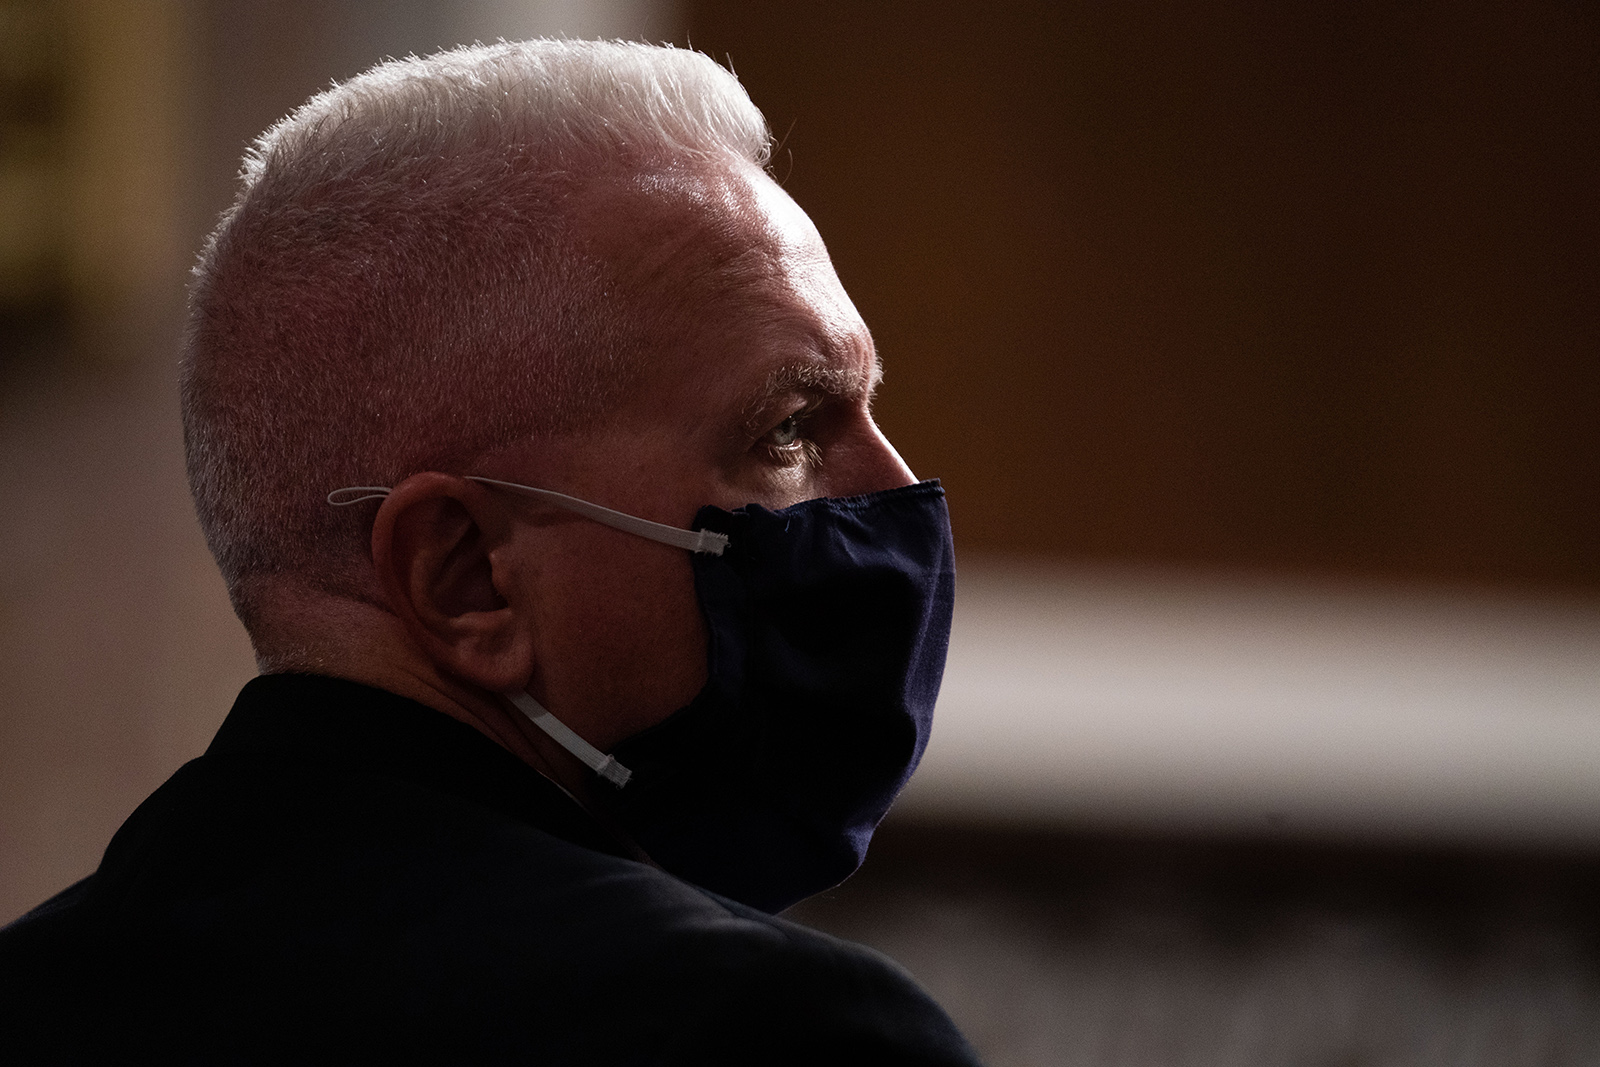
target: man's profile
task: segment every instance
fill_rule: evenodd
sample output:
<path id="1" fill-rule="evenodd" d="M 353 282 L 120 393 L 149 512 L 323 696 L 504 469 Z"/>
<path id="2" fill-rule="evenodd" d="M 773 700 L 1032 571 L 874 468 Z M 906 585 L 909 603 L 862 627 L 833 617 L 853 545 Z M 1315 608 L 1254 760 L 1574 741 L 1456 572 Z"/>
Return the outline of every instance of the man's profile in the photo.
<path id="1" fill-rule="evenodd" d="M 184 441 L 198 515 L 263 672 L 244 689 L 214 741 L 128 818 L 95 873 L 0 932 L 1 1041 L 41 1062 L 133 1059 L 214 1062 L 419 1058 L 447 1062 L 628 1063 L 973 1063 L 971 1051 L 939 1008 L 886 960 L 771 915 L 849 876 L 925 746 L 949 633 L 954 567 L 942 489 L 915 479 L 870 416 L 879 358 L 809 219 L 766 173 L 767 125 L 731 74 L 695 52 L 620 43 L 534 40 L 389 62 L 318 96 L 262 136 L 196 269 L 183 364 Z"/>

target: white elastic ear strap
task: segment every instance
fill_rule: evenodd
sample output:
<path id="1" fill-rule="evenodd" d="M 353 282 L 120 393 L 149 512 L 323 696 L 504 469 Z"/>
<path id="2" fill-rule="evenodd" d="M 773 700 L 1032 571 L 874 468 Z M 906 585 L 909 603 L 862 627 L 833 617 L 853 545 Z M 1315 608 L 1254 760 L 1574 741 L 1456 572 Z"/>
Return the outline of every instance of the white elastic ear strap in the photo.
<path id="1" fill-rule="evenodd" d="M 710 531 L 685 529 L 640 518 L 558 492 L 477 476 L 466 476 L 471 480 L 526 495 L 571 511 L 595 521 L 632 534 L 698 553 L 721 555 L 728 544 L 728 536 Z"/>
<path id="2" fill-rule="evenodd" d="M 523 690 L 504 694 L 531 722 L 604 779 L 620 790 L 631 779 L 631 771 L 619 763 L 610 755 L 601 752 L 574 732 Z"/>
<path id="3" fill-rule="evenodd" d="M 727 535 L 706 530 L 689 530 L 640 518 L 558 492 L 479 476 L 467 476 L 470 480 L 535 498 L 581 515 L 592 520 L 632 534 L 693 552 L 721 556 L 729 543 Z M 334 506 L 346 506 L 386 496 L 391 489 L 381 486 L 354 486 L 336 490 L 328 495 L 327 502 Z"/>

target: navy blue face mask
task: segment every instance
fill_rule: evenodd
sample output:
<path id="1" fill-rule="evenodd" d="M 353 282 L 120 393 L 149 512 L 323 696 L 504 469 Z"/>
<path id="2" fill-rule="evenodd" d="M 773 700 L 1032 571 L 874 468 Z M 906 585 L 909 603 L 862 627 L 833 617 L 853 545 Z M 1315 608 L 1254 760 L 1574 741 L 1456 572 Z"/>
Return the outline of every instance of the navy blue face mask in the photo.
<path id="1" fill-rule="evenodd" d="M 954 598 L 953 548 L 943 489 L 934 481 L 859 497 L 811 500 L 776 512 L 752 504 L 734 511 L 701 508 L 694 526 L 728 536 L 726 552 L 693 557 L 697 593 L 709 632 L 709 682 L 693 702 L 666 720 L 618 745 L 612 755 L 634 773 L 628 786 L 606 796 L 615 815 L 660 866 L 696 884 L 763 910 L 777 911 L 845 879 L 860 866 L 874 830 L 919 762 L 927 743 L 947 650 Z"/>
<path id="2" fill-rule="evenodd" d="M 733 511 L 702 507 L 692 531 L 657 524 L 549 491 L 484 479 L 475 480 L 533 496 L 621 529 L 692 550 L 696 592 L 709 631 L 708 683 L 691 704 L 603 755 L 522 692 L 506 695 L 538 726 L 617 788 L 601 798 L 609 813 L 662 868 L 706 889 L 774 913 L 845 879 L 860 866 L 874 830 L 915 768 L 926 745 L 946 656 L 954 599 L 953 545 L 943 490 L 936 480 L 858 497 L 810 500 L 776 512 L 753 504 Z M 352 503 L 351 493 L 380 494 L 383 489 L 358 487 L 330 495 L 330 503 Z"/>

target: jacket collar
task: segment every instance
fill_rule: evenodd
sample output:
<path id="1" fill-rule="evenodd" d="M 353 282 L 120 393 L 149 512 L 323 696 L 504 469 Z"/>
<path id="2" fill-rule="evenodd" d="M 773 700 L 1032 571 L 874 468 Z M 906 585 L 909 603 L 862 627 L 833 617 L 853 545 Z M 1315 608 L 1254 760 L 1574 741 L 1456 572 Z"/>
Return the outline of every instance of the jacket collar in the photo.
<path id="1" fill-rule="evenodd" d="M 205 755 L 237 756 L 338 773 L 387 777 L 442 791 L 496 810 L 574 844 L 625 858 L 631 853 L 559 787 L 470 726 L 415 701 L 356 682 L 307 674 L 260 675 L 245 685 Z"/>

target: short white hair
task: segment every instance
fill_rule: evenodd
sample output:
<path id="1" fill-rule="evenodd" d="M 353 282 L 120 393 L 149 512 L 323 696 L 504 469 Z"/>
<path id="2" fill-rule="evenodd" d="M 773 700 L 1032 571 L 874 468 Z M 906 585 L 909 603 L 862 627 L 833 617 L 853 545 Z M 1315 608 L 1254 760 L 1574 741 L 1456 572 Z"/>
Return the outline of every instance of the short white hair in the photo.
<path id="1" fill-rule="evenodd" d="M 698 52 L 623 42 L 536 40 L 459 48 L 427 57 L 388 61 L 315 97 L 260 137 L 244 161 L 239 195 L 206 243 L 194 273 L 182 373 L 186 457 L 198 515 L 242 620 L 255 634 L 255 588 L 282 576 L 337 595 L 370 597 L 369 508 L 333 509 L 323 501 L 329 490 L 351 484 L 394 484 L 421 469 L 458 469 L 472 458 L 523 440 L 569 431 L 604 414 L 650 341 L 648 310 L 633 307 L 573 231 L 572 198 L 605 178 L 684 164 L 766 163 L 771 142 L 765 121 L 732 74 Z"/>

